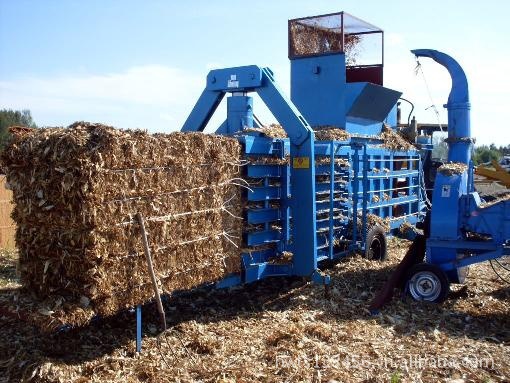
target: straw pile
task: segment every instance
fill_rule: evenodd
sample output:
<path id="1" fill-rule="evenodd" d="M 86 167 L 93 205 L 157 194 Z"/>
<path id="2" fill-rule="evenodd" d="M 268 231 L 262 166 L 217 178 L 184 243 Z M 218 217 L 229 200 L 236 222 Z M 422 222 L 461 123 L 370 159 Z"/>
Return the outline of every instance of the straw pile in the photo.
<path id="1" fill-rule="evenodd" d="M 466 171 L 467 171 L 467 165 L 463 163 L 451 162 L 439 166 L 441 167 L 438 168 L 438 172 L 446 176 L 460 175 Z"/>
<path id="2" fill-rule="evenodd" d="M 317 22 L 311 25 L 298 21 L 291 23 L 290 30 L 291 53 L 296 56 L 319 54 L 331 52 L 341 52 L 342 33 L 337 30 L 331 29 L 322 26 Z M 358 45 L 361 43 L 361 36 L 344 34 L 344 50 L 346 57 L 346 63 L 349 65 L 355 65 L 359 51 Z"/>
<path id="3" fill-rule="evenodd" d="M 367 214 L 366 216 L 368 229 L 369 229 L 374 226 L 380 226 L 385 232 L 389 232 L 390 230 L 389 217 L 383 218 L 380 217 L 374 214 Z M 361 220 L 362 218 L 362 214 L 358 213 L 359 218 L 358 221 L 358 225 L 362 224 Z M 361 230 L 361 225 L 360 227 Z"/>
<path id="4" fill-rule="evenodd" d="M 260 127 L 262 128 L 244 128 L 243 133 L 251 133 L 249 132 L 259 133 L 270 138 L 286 138 L 287 134 L 281 125 L 277 124 L 269 124 L 271 125 Z"/>
<path id="5" fill-rule="evenodd" d="M 415 149 L 414 145 L 405 138 L 399 133 L 385 125 L 382 129 L 381 133 L 377 136 L 361 135 L 351 134 L 344 129 L 331 126 L 313 126 L 315 141 L 348 141 L 351 137 L 370 138 L 384 141 L 381 145 L 383 147 L 395 151 L 405 151 Z M 242 133 L 257 133 L 270 138 L 287 138 L 288 136 L 286 132 L 280 124 L 271 124 L 260 128 L 245 128 Z"/>
<path id="6" fill-rule="evenodd" d="M 345 141 L 349 140 L 350 136 L 346 130 L 329 126 L 322 127 L 314 127 L 315 135 L 315 140 L 320 141 L 331 141 L 329 140 Z"/>
<path id="7" fill-rule="evenodd" d="M 141 131 L 122 131 L 100 124 L 76 123 L 69 127 L 14 131 L 12 140 L 3 153 L 2 158 L 8 181 L 14 193 L 15 208 L 12 216 L 17 224 L 16 240 L 20 253 L 21 281 L 26 288 L 44 299 L 51 295 L 63 296 L 65 302 L 79 302 L 80 306 L 105 315 L 150 299 L 153 295 L 142 245 L 140 227 L 134 218 L 137 212 L 145 217 L 156 274 L 163 290 L 187 289 L 205 282 L 213 281 L 240 269 L 237 237 L 241 230 L 240 209 L 240 190 L 231 183 L 239 174 L 240 145 L 235 139 L 196 133 L 149 134 Z"/>
<path id="8" fill-rule="evenodd" d="M 374 214 L 368 213 L 366 216 L 366 227 L 367 233 L 373 226 L 379 226 L 384 232 L 389 233 L 391 229 L 389 217 L 382 218 Z M 359 211 L 357 215 L 358 216 L 357 221 L 357 230 L 359 236 L 362 231 L 363 227 L 362 212 Z M 353 219 L 351 218 L 348 225 L 348 235 L 352 236 L 353 232 Z"/>
<path id="9" fill-rule="evenodd" d="M 388 149 L 395 151 L 405 151 L 410 150 L 415 148 L 413 144 L 408 141 L 398 133 L 389 127 L 388 126 L 384 126 L 381 132 L 380 137 L 383 141 L 382 146 Z"/>

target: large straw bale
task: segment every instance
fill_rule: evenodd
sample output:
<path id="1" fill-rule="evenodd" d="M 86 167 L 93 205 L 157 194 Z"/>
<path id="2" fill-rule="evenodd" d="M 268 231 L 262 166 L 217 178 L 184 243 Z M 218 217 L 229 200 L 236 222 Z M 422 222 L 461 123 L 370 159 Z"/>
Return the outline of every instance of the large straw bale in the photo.
<path id="1" fill-rule="evenodd" d="M 20 253 L 21 280 L 25 287 L 42 298 L 57 294 L 69 301 L 90 302 L 90 307 L 102 314 L 112 314 L 120 309 L 147 301 L 153 295 L 142 245 L 140 228 L 134 217 L 139 212 L 145 217 L 155 269 L 162 288 L 167 291 L 188 288 L 217 280 L 230 273 L 240 271 L 239 245 L 242 226 L 240 189 L 231 182 L 239 176 L 240 145 L 236 139 L 197 133 L 148 134 L 142 131 L 122 131 L 107 126 L 81 122 L 69 127 L 14 131 L 12 140 L 3 153 L 2 158 L 9 185 L 13 190 L 15 206 L 13 216 L 17 226 L 16 240 Z"/>

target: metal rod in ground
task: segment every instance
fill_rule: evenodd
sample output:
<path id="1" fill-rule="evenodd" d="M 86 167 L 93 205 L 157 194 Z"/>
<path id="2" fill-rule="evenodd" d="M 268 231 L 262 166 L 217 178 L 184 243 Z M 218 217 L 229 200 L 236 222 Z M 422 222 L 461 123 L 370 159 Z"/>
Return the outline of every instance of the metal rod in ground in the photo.
<path id="1" fill-rule="evenodd" d="M 147 261 L 149 274 L 151 279 L 154 291 L 158 312 L 159 312 L 163 327 L 163 331 L 167 329 L 166 324 L 166 318 L 162 303 L 160 294 L 156 278 L 154 271 L 153 264 L 148 242 L 147 233 L 145 227 L 143 216 L 139 213 L 137 213 L 136 216 L 141 228 L 142 237 L 146 259 Z"/>
<path id="2" fill-rule="evenodd" d="M 142 327 L 141 322 L 142 324 L 142 319 L 141 315 L 142 315 L 141 305 L 137 305 L 136 308 L 136 352 L 141 352 L 142 342 Z"/>

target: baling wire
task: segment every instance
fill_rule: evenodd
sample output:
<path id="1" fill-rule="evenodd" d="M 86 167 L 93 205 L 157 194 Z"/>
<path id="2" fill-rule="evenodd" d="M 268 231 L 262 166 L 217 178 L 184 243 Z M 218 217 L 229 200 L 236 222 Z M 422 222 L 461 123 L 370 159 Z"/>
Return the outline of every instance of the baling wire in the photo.
<path id="1" fill-rule="evenodd" d="M 427 81 L 421 64 L 418 58 L 416 56 L 416 60 L 415 75 L 418 75 L 420 72 L 424 81 L 429 98 L 432 104 L 432 105 L 424 110 L 428 110 L 430 107 L 434 110 L 437 120 L 439 126 L 442 132 L 445 132 L 442 125 L 440 121 L 440 114 L 434 102 L 429 86 Z"/>
<path id="2" fill-rule="evenodd" d="M 494 266 L 493 261 L 493 260 L 489 260 L 491 267 L 495 274 L 504 282 L 508 284 L 510 284 L 510 281 L 506 279 L 501 275 L 498 272 Z M 510 271 L 509 269 L 508 269 L 499 262 L 500 261 L 494 260 L 504 269 Z"/>
<path id="3" fill-rule="evenodd" d="M 427 210 L 429 210 L 432 208 L 432 204 L 430 200 L 428 198 L 426 187 L 424 179 L 424 174 L 423 169 L 420 176 L 419 177 L 420 181 L 420 186 L 425 202 Z M 423 168 L 421 158 L 420 159 L 420 168 L 424 169 Z"/>
<path id="4" fill-rule="evenodd" d="M 117 199 L 106 201 L 104 203 L 115 203 L 119 202 L 121 203 L 127 201 L 149 199 L 155 199 L 155 197 L 171 195 L 176 194 L 181 194 L 192 191 L 199 190 L 213 189 L 215 187 L 228 186 L 232 185 L 246 188 L 251 191 L 254 191 L 247 186 L 240 184 L 238 184 L 237 181 L 243 181 L 249 185 L 244 179 L 240 178 L 233 178 L 224 182 L 203 186 L 185 189 L 182 189 L 169 192 L 159 193 L 151 195 L 144 196 L 128 197 L 121 199 Z"/>

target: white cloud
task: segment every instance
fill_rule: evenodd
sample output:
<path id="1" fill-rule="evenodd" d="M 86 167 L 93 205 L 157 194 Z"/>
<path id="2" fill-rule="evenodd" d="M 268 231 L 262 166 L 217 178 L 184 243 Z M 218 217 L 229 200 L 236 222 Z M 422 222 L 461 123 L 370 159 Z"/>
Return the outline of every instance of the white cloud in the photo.
<path id="1" fill-rule="evenodd" d="M 402 45 L 404 41 L 404 37 L 402 34 L 389 32 L 390 33 L 385 33 L 385 44 L 387 47 L 391 47 L 398 46 Z"/>
<path id="2" fill-rule="evenodd" d="M 172 67 L 157 65 L 147 65 L 130 68 L 122 72 L 102 75 L 95 74 L 87 75 L 81 74 L 50 77 L 25 77 L 0 81 L 0 108 L 30 109 L 36 122 L 41 125 L 67 125 L 78 120 L 101 122 L 124 128 L 140 127 L 153 131 L 166 131 L 179 130 L 195 104 L 204 87 L 207 70 L 199 74 Z M 415 104 L 415 114 L 419 122 L 437 122 L 434 112 L 427 108 L 434 102 L 440 113 L 442 123 L 446 122 L 447 114 L 442 105 L 446 102 L 451 86 L 450 77 L 445 69 L 429 59 L 420 59 L 433 100 L 430 99 L 422 76 L 414 73 L 415 61 L 413 55 L 400 48 L 389 52 L 385 65 L 385 85 L 403 92 L 403 96 Z M 509 77 L 501 76 L 499 71 L 480 70 L 479 64 L 468 56 L 460 56 L 459 60 L 463 65 L 469 80 L 472 105 L 472 133 L 479 144 L 495 143 L 505 145 L 509 143 L 510 136 L 502 123 L 508 98 L 507 91 L 510 86 Z M 290 84 L 288 63 L 274 66 L 277 81 L 288 96 Z M 263 104 L 259 97 L 255 96 L 255 113 L 266 123 L 274 122 L 274 118 Z M 226 117 L 226 109 L 224 101 L 212 119 L 207 132 L 220 125 Z M 504 56 L 491 57 L 491 66 L 502 69 L 508 61 Z M 407 119 L 408 108 L 403 104 L 403 119 Z M 216 63 L 210 63 L 210 68 L 220 66 Z"/>
<path id="3" fill-rule="evenodd" d="M 106 122 L 121 127 L 143 127 L 152 130 L 178 130 L 199 96 L 205 83 L 205 75 L 201 77 L 176 68 L 156 65 L 150 65 L 131 68 L 123 72 L 104 75 L 88 75 L 62 76 L 46 78 L 38 77 L 29 77 L 0 81 L 0 107 L 16 109 L 30 108 L 37 123 L 45 125 L 65 125 L 75 120 L 86 120 Z"/>

